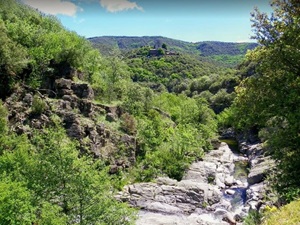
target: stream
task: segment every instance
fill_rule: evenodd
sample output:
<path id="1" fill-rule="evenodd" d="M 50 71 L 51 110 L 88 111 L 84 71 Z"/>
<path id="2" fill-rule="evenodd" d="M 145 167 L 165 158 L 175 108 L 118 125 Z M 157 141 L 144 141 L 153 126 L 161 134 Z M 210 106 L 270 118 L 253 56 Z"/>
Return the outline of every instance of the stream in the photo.
<path id="1" fill-rule="evenodd" d="M 237 187 L 234 186 L 229 189 L 224 190 L 223 193 L 223 197 L 228 200 L 230 201 L 232 207 L 231 211 L 236 214 L 242 213 L 241 212 L 245 204 L 247 199 L 247 195 L 246 193 L 248 186 L 247 178 L 248 176 L 249 167 L 247 159 L 240 153 L 238 146 L 238 142 L 234 139 L 222 139 L 219 141 L 227 143 L 234 156 L 234 169 L 232 174 L 234 179 L 241 182 Z M 234 191 L 234 195 L 228 195 L 228 190 L 230 190 Z"/>
<path id="2" fill-rule="evenodd" d="M 137 225 L 172 225 L 176 224 L 181 225 L 196 225 L 241 224 L 241 218 L 247 214 L 249 208 L 245 207 L 248 185 L 247 181 L 248 171 L 248 158 L 239 153 L 236 140 L 227 139 L 222 141 L 218 149 L 212 150 L 204 157 L 203 161 L 194 162 L 190 167 L 181 181 L 178 181 L 165 177 L 158 178 L 154 183 L 139 183 L 126 186 L 124 191 L 117 197 L 123 201 L 129 202 L 131 205 L 140 209 Z"/>

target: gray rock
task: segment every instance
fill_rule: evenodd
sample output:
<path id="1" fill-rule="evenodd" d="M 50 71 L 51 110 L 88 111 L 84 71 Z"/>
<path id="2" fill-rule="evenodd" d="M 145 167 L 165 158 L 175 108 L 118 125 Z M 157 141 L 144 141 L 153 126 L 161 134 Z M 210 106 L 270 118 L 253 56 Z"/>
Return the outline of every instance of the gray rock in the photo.
<path id="1" fill-rule="evenodd" d="M 252 165 L 250 171 L 248 175 L 247 181 L 249 185 L 252 185 L 260 182 L 264 180 L 265 177 L 267 172 L 272 168 L 274 167 L 275 163 L 272 159 L 268 158 L 267 157 L 263 158 L 260 157 L 258 161 L 258 158 L 255 158 L 256 162 L 252 162 L 251 165 Z"/>
<path id="2" fill-rule="evenodd" d="M 236 223 L 236 221 L 233 215 L 231 214 L 233 213 L 228 212 L 223 216 L 223 220 L 227 222 L 231 225 L 235 225 Z"/>
<path id="3" fill-rule="evenodd" d="M 225 189 L 225 194 L 230 195 L 234 195 L 235 193 L 235 191 L 231 189 L 227 189 L 226 191 Z"/>
<path id="4" fill-rule="evenodd" d="M 60 78 L 62 79 L 56 79 L 55 82 L 55 86 L 56 90 L 63 89 L 71 90 L 72 80 L 68 79 Z"/>
<path id="5" fill-rule="evenodd" d="M 163 214 L 150 212 L 142 210 L 139 214 L 139 217 L 137 221 L 136 220 L 136 225 L 228 225 L 228 223 L 218 220 L 217 220 L 210 215 L 208 214 L 198 214 L 194 213 L 190 215 L 176 214 Z"/>
<path id="6" fill-rule="evenodd" d="M 28 93 L 24 96 L 23 101 L 26 105 L 30 107 L 32 104 L 33 100 L 33 96 L 29 93 Z"/>
<path id="7" fill-rule="evenodd" d="M 88 84 L 84 84 L 72 83 L 71 88 L 76 96 L 80 98 L 92 99 L 94 98 L 94 94 L 93 90 Z"/>
<path id="8" fill-rule="evenodd" d="M 113 115 L 115 114 L 109 113 L 106 115 L 106 120 L 110 122 L 115 122 L 116 120 L 115 116 Z"/>
<path id="9" fill-rule="evenodd" d="M 178 181 L 167 177 L 160 177 L 156 179 L 156 183 L 160 185 L 163 185 L 174 186 L 178 184 Z"/>

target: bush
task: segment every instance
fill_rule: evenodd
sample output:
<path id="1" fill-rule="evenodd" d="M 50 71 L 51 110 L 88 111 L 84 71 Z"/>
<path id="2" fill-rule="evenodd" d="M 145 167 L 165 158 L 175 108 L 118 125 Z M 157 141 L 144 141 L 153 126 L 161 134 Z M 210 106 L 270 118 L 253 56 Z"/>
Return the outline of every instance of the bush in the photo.
<path id="1" fill-rule="evenodd" d="M 45 111 L 47 106 L 45 102 L 42 98 L 37 95 L 35 95 L 33 99 L 32 106 L 31 105 L 32 114 L 36 115 L 40 115 L 41 114 Z"/>
<path id="2" fill-rule="evenodd" d="M 248 215 L 245 219 L 243 224 L 248 225 L 257 225 L 261 224 L 261 220 L 262 216 L 259 212 L 255 210 L 251 210 Z"/>
<path id="3" fill-rule="evenodd" d="M 300 224 L 300 200 L 298 200 L 293 202 L 283 207 L 279 210 L 272 210 L 273 208 L 270 209 L 268 214 L 266 214 L 266 218 L 263 223 L 263 225 L 293 225 Z"/>
<path id="4" fill-rule="evenodd" d="M 121 116 L 121 129 L 127 133 L 132 135 L 136 133 L 136 122 L 134 118 L 134 117 L 127 113 L 126 113 Z"/>

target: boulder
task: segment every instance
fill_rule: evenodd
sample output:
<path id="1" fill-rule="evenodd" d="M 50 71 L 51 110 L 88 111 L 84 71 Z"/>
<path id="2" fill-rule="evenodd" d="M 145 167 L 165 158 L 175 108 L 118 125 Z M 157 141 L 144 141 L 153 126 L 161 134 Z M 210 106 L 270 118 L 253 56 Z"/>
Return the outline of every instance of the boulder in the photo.
<path id="1" fill-rule="evenodd" d="M 71 90 L 72 82 L 73 84 L 72 80 L 68 79 L 60 78 L 62 79 L 56 79 L 55 82 L 55 88 L 56 90 L 63 89 Z"/>
<path id="2" fill-rule="evenodd" d="M 107 113 L 106 118 L 107 121 L 110 122 L 115 122 L 116 120 L 116 118 L 114 114 L 112 113 Z"/>
<path id="3" fill-rule="evenodd" d="M 265 177 L 267 172 L 272 168 L 274 167 L 275 163 L 270 157 L 260 157 L 258 161 L 258 158 L 252 160 L 251 164 L 251 168 L 249 173 L 248 176 L 247 181 L 249 185 L 252 185 L 263 181 Z M 255 161 L 257 162 L 254 162 Z"/>
<path id="4" fill-rule="evenodd" d="M 234 195 L 235 194 L 235 190 L 230 189 L 226 189 L 228 190 L 225 190 L 225 194 L 230 195 Z"/>
<path id="5" fill-rule="evenodd" d="M 92 88 L 87 84 L 72 83 L 71 88 L 76 96 L 80 98 L 93 99 L 94 97 L 94 93 Z"/>

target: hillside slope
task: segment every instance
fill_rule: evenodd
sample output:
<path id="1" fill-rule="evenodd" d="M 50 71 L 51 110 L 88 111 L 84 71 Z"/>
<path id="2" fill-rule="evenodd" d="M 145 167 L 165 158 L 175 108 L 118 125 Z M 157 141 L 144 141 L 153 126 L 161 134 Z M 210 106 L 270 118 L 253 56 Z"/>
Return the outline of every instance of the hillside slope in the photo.
<path id="1" fill-rule="evenodd" d="M 128 36 L 104 36 L 100 37 L 93 37 L 88 39 L 93 45 L 95 47 L 100 50 L 101 53 L 105 55 L 109 54 L 113 49 L 118 49 L 126 52 L 138 48 L 145 46 L 149 46 L 155 48 L 160 48 L 164 43 L 169 50 L 184 54 L 191 54 L 197 56 L 203 56 L 216 61 L 225 65 L 226 66 L 235 66 L 240 63 L 245 54 L 247 50 L 251 50 L 258 46 L 256 43 L 233 43 L 225 42 L 209 41 L 192 43 L 159 36 L 146 36 L 140 37 Z"/>

